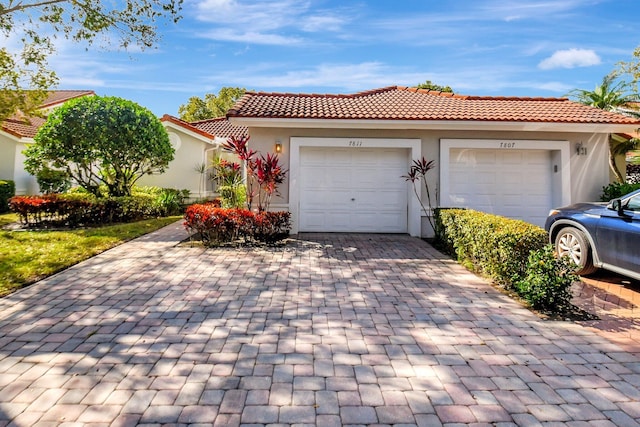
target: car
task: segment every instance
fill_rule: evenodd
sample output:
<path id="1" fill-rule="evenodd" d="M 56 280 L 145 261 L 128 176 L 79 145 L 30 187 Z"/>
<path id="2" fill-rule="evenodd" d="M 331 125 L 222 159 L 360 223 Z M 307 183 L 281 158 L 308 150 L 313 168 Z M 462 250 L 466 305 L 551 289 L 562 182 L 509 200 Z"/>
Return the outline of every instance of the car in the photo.
<path id="1" fill-rule="evenodd" d="M 640 281 L 640 189 L 608 203 L 579 203 L 551 210 L 545 224 L 545 228 L 549 234 L 550 243 L 554 245 L 556 253 L 561 256 L 569 256 L 578 267 L 576 273 L 580 275 L 590 275 L 600 268 L 615 272 Z"/>

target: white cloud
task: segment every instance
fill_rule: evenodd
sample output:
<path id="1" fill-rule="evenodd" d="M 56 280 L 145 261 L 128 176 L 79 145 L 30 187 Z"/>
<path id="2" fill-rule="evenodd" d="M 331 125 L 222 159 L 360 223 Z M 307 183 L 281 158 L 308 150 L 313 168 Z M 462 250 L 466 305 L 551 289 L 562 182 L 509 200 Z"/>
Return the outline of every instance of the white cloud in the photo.
<path id="1" fill-rule="evenodd" d="M 349 14 L 339 11 L 314 9 L 310 2 L 297 0 L 282 0 L 263 2 L 256 2 L 236 0 L 203 0 L 195 2 L 196 19 L 201 22 L 214 25 L 213 29 L 200 32 L 200 36 L 215 40 L 270 45 L 289 45 L 300 44 L 306 40 L 296 33 L 315 33 L 340 32 L 348 20 Z"/>
<path id="2" fill-rule="evenodd" d="M 538 68 L 545 70 L 560 68 L 571 68 L 592 66 L 601 64 L 601 59 L 593 50 L 587 49 L 574 49 L 560 50 L 556 51 L 549 57 L 545 59 L 538 64 Z"/>
<path id="3" fill-rule="evenodd" d="M 532 19 L 542 19 L 562 13 L 569 13 L 578 8 L 585 6 L 585 0 L 522 0 L 515 2 L 512 0 L 494 0 L 486 3 L 479 7 L 480 10 L 485 12 L 490 16 L 501 19 L 508 22 Z M 591 3 L 598 3 L 599 0 L 591 0 Z"/>
<path id="4" fill-rule="evenodd" d="M 238 42 L 251 44 L 283 46 L 297 45 L 303 43 L 303 39 L 296 37 L 289 37 L 276 34 L 255 32 L 254 31 L 242 32 L 236 32 L 231 29 L 218 29 L 207 32 L 200 33 L 200 37 L 213 40 L 221 41 Z"/>

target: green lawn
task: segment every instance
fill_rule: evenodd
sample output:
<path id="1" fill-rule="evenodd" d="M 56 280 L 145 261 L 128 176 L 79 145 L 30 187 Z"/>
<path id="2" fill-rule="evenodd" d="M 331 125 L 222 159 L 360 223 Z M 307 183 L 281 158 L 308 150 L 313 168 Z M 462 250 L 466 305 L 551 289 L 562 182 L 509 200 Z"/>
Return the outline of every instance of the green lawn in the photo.
<path id="1" fill-rule="evenodd" d="M 94 228 L 64 231 L 16 231 L 0 230 L 0 298 L 24 286 L 32 283 L 124 242 L 158 229 L 180 219 L 180 215 L 165 218 L 144 220 L 133 223 L 112 225 Z M 16 221 L 18 217 L 13 214 L 0 215 L 0 227 Z"/>

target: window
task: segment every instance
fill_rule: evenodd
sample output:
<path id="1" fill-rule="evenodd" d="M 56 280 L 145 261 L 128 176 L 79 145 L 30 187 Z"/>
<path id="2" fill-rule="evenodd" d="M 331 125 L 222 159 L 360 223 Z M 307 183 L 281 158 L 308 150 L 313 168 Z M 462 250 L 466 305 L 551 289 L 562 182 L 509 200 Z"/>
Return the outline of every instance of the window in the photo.
<path id="1" fill-rule="evenodd" d="M 626 209 L 634 211 L 640 211 L 640 195 L 637 195 L 628 200 L 626 204 Z"/>

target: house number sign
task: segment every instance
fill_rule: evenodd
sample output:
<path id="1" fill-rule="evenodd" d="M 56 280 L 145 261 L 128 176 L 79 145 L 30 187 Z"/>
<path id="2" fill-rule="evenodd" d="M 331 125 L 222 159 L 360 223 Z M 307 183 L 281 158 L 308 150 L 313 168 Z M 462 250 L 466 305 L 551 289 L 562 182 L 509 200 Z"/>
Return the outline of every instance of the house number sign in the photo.
<path id="1" fill-rule="evenodd" d="M 351 147 L 362 147 L 363 145 L 363 141 L 361 140 L 349 140 L 348 142 L 348 146 Z"/>
<path id="2" fill-rule="evenodd" d="M 516 148 L 516 142 L 500 142 L 499 144 L 499 148 L 504 149 L 512 149 Z"/>

